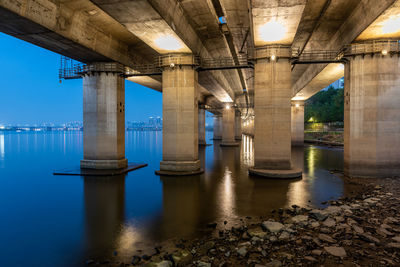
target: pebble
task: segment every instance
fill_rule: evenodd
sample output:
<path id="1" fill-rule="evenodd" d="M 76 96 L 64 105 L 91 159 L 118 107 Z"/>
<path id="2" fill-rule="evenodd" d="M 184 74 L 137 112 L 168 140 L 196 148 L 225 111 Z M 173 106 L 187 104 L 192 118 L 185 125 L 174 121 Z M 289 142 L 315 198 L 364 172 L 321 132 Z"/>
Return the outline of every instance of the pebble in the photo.
<path id="1" fill-rule="evenodd" d="M 277 233 L 281 231 L 284 226 L 284 225 L 278 222 L 270 221 L 264 221 L 262 224 L 263 228 L 273 233 Z"/>
<path id="2" fill-rule="evenodd" d="M 332 246 L 330 247 L 324 247 L 324 250 L 330 254 L 337 257 L 342 257 L 342 258 L 347 256 L 345 249 L 342 247 L 336 247 Z"/>

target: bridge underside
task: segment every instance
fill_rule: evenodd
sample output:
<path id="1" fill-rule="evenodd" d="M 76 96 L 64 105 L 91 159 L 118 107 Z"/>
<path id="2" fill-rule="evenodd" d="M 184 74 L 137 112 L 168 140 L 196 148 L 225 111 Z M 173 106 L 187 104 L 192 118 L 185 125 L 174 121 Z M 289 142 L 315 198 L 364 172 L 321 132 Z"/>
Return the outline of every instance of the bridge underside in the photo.
<path id="1" fill-rule="evenodd" d="M 71 69 L 64 68 L 59 74 L 64 78 L 83 78 L 84 98 L 85 151 L 82 166 L 86 168 L 120 168 L 126 165 L 123 134 L 124 124 L 124 79 L 149 87 L 163 93 L 164 137 L 163 158 L 160 167 L 162 171 L 197 174 L 200 170 L 196 145 L 204 142 L 204 109 L 215 114 L 214 138 L 223 140 L 224 145 L 235 145 L 241 131 L 255 135 L 255 170 L 269 171 L 274 169 L 287 171 L 291 169 L 291 143 L 301 145 L 304 120 L 304 101 L 339 78 L 345 76 L 345 173 L 350 176 L 374 177 L 379 176 L 393 176 L 399 173 L 400 159 L 400 116 L 395 103 L 399 103 L 400 87 L 399 76 L 400 0 L 380 0 L 378 5 L 376 1 L 362 0 L 279 1 L 189 0 L 147 0 L 127 1 L 99 0 L 0 0 L 0 31 L 82 62 Z"/>

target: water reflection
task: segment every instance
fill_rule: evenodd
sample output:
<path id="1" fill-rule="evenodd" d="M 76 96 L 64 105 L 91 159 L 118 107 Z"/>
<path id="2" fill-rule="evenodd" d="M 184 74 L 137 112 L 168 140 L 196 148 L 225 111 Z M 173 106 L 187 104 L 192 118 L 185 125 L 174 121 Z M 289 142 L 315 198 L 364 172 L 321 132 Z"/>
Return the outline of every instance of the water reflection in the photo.
<path id="1" fill-rule="evenodd" d="M 3 160 L 4 159 L 5 151 L 4 138 L 4 134 L 0 134 L 0 160 Z"/>
<path id="2" fill-rule="evenodd" d="M 275 180 L 248 176 L 248 167 L 254 163 L 254 143 L 251 137 L 243 136 L 240 147 L 219 147 L 220 141 L 214 141 L 213 146 L 199 147 L 199 158 L 205 174 L 188 177 L 161 177 L 153 175 L 162 157 L 162 132 L 128 132 L 126 140 L 126 155 L 132 162 L 148 162 L 148 167 L 131 172 L 126 176 L 103 178 L 54 177 L 51 170 L 65 168 L 79 162 L 82 157 L 82 132 L 56 132 L 51 133 L 9 133 L 0 136 L 0 164 L 5 165 L 0 170 L 0 195 L 2 199 L 1 212 L 6 215 L 0 222 L 0 229 L 6 230 L 0 234 L 7 243 L 0 253 L 6 264 L 15 261 L 23 248 L 32 265 L 40 266 L 43 261 L 42 252 L 47 251 L 49 266 L 71 266 L 77 258 L 80 264 L 90 258 L 113 258 L 113 252 L 118 251 L 117 258 L 128 259 L 140 248 L 153 248 L 156 243 L 172 238 L 188 238 L 206 234 L 206 223 L 217 222 L 220 227 L 226 219 L 229 227 L 245 216 L 259 217 L 267 215 L 271 209 L 279 209 L 295 204 L 302 206 L 321 206 L 320 202 L 342 196 L 344 189 L 343 181 L 329 170 L 343 170 L 343 150 L 312 146 L 292 149 L 292 165 L 303 169 L 303 177 L 299 180 Z M 42 242 L 36 242 L 40 237 Z"/>
<path id="3" fill-rule="evenodd" d="M 244 165 L 249 166 L 249 167 L 254 165 L 254 145 L 253 138 L 247 135 L 242 135 L 242 142 L 241 157 Z"/>
<path id="4" fill-rule="evenodd" d="M 128 230 L 122 231 L 125 218 L 125 176 L 107 177 L 93 177 L 89 176 L 84 178 L 84 191 L 86 242 L 86 254 L 87 258 L 103 258 L 111 255 L 113 251 L 117 249 L 122 252 L 128 253 L 127 249 L 135 236 Z"/>

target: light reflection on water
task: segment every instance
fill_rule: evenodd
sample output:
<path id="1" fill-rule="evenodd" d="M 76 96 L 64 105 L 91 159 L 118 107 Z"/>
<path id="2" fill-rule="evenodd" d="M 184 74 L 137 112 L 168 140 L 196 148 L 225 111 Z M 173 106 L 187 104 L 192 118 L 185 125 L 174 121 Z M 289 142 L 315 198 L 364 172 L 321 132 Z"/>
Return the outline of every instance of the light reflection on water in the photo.
<path id="1" fill-rule="evenodd" d="M 4 266 L 23 265 L 23 260 L 19 256 L 22 249 L 32 265 L 70 266 L 80 264 L 89 258 L 113 258 L 113 251 L 118 251 L 118 257 L 124 260 L 132 256 L 136 250 L 173 238 L 188 238 L 203 235 L 207 223 L 216 222 L 221 226 L 226 219 L 229 227 L 239 218 L 246 216 L 266 216 L 272 210 L 296 204 L 302 206 L 310 205 L 319 206 L 322 201 L 342 196 L 344 186 L 342 180 L 328 171 L 332 169 L 342 170 L 343 150 L 309 146 L 292 149 L 292 165 L 304 169 L 303 180 L 272 180 L 248 176 L 247 168 L 254 163 L 254 145 L 252 137 L 244 136 L 239 147 L 220 147 L 217 140 L 213 146 L 199 147 L 199 157 L 205 173 L 197 176 L 183 177 L 161 177 L 154 175 L 162 156 L 162 132 L 128 132 L 126 136 L 126 155 L 131 162 L 146 162 L 150 166 L 130 173 L 125 176 L 102 179 L 86 177 L 53 176 L 51 171 L 79 165 L 82 154 L 82 132 L 55 132 L 51 133 L 12 133 L 0 136 L 0 177 L 0 214 L 7 214 L 0 222 L 0 235 L 7 245 L 0 248 L 0 256 L 4 261 Z M 48 258 L 41 257 L 43 251 L 47 252 Z M 207 132 L 207 139 L 212 138 L 212 133 Z"/>
<path id="2" fill-rule="evenodd" d="M 5 150 L 4 139 L 4 135 L 0 133 L 0 159 L 3 160 L 4 158 Z"/>

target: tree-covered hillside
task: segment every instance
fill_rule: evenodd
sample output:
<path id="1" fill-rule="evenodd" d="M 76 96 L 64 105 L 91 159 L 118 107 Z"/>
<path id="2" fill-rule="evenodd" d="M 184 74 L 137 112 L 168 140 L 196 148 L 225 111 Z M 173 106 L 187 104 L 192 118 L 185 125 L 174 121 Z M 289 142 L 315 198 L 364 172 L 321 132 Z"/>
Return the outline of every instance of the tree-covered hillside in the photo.
<path id="1" fill-rule="evenodd" d="M 326 91 L 321 91 L 306 101 L 305 106 L 305 122 L 332 122 L 343 121 L 344 117 L 344 89 L 336 89 L 331 86 Z"/>

